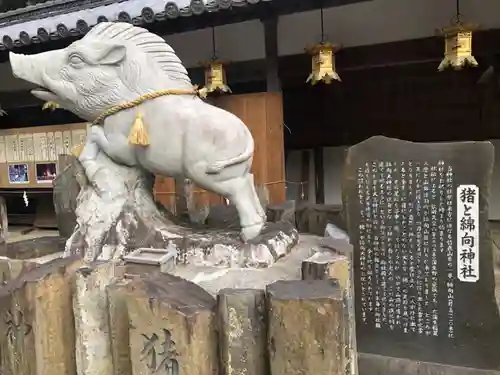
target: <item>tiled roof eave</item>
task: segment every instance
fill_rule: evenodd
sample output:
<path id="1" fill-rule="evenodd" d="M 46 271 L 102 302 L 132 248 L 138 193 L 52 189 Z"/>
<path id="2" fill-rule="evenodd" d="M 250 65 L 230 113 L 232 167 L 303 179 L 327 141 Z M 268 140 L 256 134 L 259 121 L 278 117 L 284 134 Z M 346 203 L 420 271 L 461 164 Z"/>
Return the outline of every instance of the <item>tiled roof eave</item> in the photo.
<path id="1" fill-rule="evenodd" d="M 160 0 L 54 0 L 40 4 L 0 14 L 0 50 L 12 49 L 34 43 L 38 43 L 86 34 L 92 26 L 100 22 L 111 21 L 129 22 L 138 26 L 164 20 L 200 15 L 206 12 L 213 12 L 270 1 L 272 0 L 178 0 L 174 1 Z"/>

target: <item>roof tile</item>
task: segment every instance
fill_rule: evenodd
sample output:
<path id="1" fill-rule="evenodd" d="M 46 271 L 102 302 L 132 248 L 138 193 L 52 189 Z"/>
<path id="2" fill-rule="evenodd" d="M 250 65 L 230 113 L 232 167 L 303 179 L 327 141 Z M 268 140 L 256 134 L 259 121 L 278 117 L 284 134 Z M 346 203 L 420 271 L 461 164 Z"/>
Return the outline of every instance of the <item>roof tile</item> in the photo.
<path id="1" fill-rule="evenodd" d="M 269 2 L 273 0 L 163 0 L 53 0 L 47 2 L 0 14 L 0 50 L 10 49 L 32 43 L 37 43 L 78 35 L 84 35 L 91 27 L 100 22 L 113 21 L 131 22 L 138 26 L 160 20 L 199 15 L 205 12 L 211 12 L 263 2 Z"/>

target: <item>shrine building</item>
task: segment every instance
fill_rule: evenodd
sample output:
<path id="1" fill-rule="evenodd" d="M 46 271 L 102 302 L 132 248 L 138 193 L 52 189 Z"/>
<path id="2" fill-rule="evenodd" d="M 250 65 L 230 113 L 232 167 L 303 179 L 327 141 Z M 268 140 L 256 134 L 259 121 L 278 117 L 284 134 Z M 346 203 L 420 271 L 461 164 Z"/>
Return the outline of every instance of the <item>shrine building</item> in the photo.
<path id="1" fill-rule="evenodd" d="M 44 104 L 30 94 L 31 85 L 13 77 L 9 65 L 9 51 L 27 54 L 62 48 L 85 35 L 92 26 L 104 21 L 129 22 L 163 36 L 188 68 L 193 84 L 203 86 L 216 78 L 232 92 L 210 94 L 207 100 L 236 114 L 250 127 L 256 142 L 254 169 L 257 183 L 265 187 L 273 204 L 292 200 L 337 205 L 341 203 L 342 167 L 346 148 L 374 135 L 383 135 L 412 141 L 431 142 L 490 140 L 500 148 L 500 4 L 497 0 L 250 0 L 3 0 L 0 5 L 0 104 L 5 114 L 0 117 L 0 196 L 6 197 L 10 212 L 18 212 L 18 216 L 35 214 L 33 206 L 18 204 L 25 195 L 37 206 L 46 203 L 52 189 L 51 180 L 57 171 L 58 155 L 84 139 L 86 126 L 83 120 L 62 109 L 41 109 Z M 500 156 L 496 156 L 489 219 L 500 221 Z M 157 199 L 169 207 L 175 204 L 176 190 L 173 179 L 157 178 L 155 189 Z M 217 204 L 220 198 L 196 189 L 198 204 Z M 469 64 L 462 66 L 464 55 Z M 438 70 L 444 59 L 444 69 Z"/>

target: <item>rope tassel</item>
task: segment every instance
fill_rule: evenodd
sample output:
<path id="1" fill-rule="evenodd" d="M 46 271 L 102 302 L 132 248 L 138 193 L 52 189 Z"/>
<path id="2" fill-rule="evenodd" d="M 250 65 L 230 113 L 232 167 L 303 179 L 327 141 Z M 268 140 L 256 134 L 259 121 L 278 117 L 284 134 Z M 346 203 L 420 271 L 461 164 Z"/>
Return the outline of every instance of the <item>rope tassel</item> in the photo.
<path id="1" fill-rule="evenodd" d="M 138 113 L 135 120 L 129 135 L 128 139 L 131 144 L 137 145 L 146 146 L 150 145 L 149 137 L 142 119 L 142 114 Z"/>
<path id="2" fill-rule="evenodd" d="M 191 89 L 168 89 L 145 94 L 132 101 L 113 106 L 97 117 L 92 123 L 92 125 L 103 125 L 105 119 L 123 110 L 129 109 L 138 106 L 147 100 L 151 100 L 162 96 L 171 95 L 190 95 L 202 98 L 206 98 L 206 90 L 203 89 L 199 90 L 196 86 Z M 138 113 L 130 131 L 128 138 L 129 143 L 134 145 L 149 146 L 150 144 L 150 140 L 146 129 L 142 119 L 142 114 Z"/>

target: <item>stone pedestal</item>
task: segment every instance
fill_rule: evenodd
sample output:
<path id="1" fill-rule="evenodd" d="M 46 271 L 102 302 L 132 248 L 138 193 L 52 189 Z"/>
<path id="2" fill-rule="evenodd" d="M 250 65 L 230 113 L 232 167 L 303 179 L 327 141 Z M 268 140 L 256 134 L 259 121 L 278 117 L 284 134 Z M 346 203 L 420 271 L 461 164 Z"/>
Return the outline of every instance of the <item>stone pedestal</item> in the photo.
<path id="1" fill-rule="evenodd" d="M 315 254 L 302 262 L 302 280 L 336 280 L 341 288 L 344 301 L 345 333 L 348 344 L 346 347 L 346 375 L 358 375 L 358 369 L 355 316 L 354 301 L 353 267 L 349 256 L 334 253 L 331 251 L 327 250 Z M 351 250 L 348 254 L 352 254 L 352 246 L 345 242 L 345 247 L 350 246 Z"/>
<path id="2" fill-rule="evenodd" d="M 248 289 L 222 289 L 218 295 L 219 343 L 222 375 L 242 374 L 249 375 L 264 375 L 268 373 L 268 360 L 266 344 L 265 305 L 265 294 L 264 290 Z"/>
<path id="3" fill-rule="evenodd" d="M 345 319 L 342 292 L 338 284 L 331 280 L 314 280 L 310 281 L 279 281 L 268 286 L 268 333 L 271 375 L 315 375 L 319 374 L 344 375 L 346 362 L 345 353 L 346 340 L 345 335 Z"/>
<path id="4" fill-rule="evenodd" d="M 132 375 L 130 355 L 129 332 L 130 325 L 128 312 L 126 304 L 126 294 L 123 287 L 131 282 L 132 278 L 126 277 L 114 283 L 106 288 L 108 300 L 110 337 L 113 365 L 113 375 Z"/>
<path id="5" fill-rule="evenodd" d="M 26 272 L 34 268 L 38 265 L 37 263 L 21 260 L 6 258 L 0 258 L 0 286 L 4 285 L 9 281 L 18 277 L 21 273 Z"/>
<path id="6" fill-rule="evenodd" d="M 124 268 L 112 262 L 94 262 L 79 268 L 76 273 L 73 303 L 73 307 L 75 318 L 75 328 L 78 333 L 76 344 L 76 353 L 77 375 L 112 374 L 113 368 L 110 333 L 109 311 L 106 287 L 124 275 Z"/>
<path id="7" fill-rule="evenodd" d="M 75 374 L 75 333 L 71 303 L 71 280 L 74 276 L 74 271 L 81 263 L 78 257 L 70 257 L 51 261 L 27 272 L 0 288 L 0 313 L 2 317 L 0 321 L 0 374 L 5 375 L 16 375 L 20 374 L 35 375 Z"/>
<path id="8" fill-rule="evenodd" d="M 218 374 L 217 340 L 215 311 L 216 303 L 214 298 L 199 286 L 178 277 L 161 274 L 136 278 L 122 287 L 125 292 L 130 324 L 130 350 L 133 375 L 138 375 L 154 373 L 162 373 L 186 375 Z"/>
<path id="9" fill-rule="evenodd" d="M 238 266 L 263 267 L 271 265 L 277 260 L 288 253 L 298 241 L 298 233 L 291 223 L 267 223 L 259 235 L 246 243 L 241 242 L 241 231 L 180 226 L 178 221 L 155 203 L 152 194 L 152 176 L 141 169 L 131 168 L 116 164 L 103 153 L 99 153 L 95 161 L 86 161 L 87 168 L 96 168 L 95 173 L 92 178 L 92 184 L 80 175 L 82 187 L 77 199 L 76 212 L 77 224 L 73 233 L 66 242 L 65 255 L 82 253 L 88 263 L 98 260 L 111 260 L 118 261 L 131 252 L 140 248 L 173 249 L 177 251 L 177 262 L 185 264 L 210 263 L 220 266 L 229 264 Z M 228 249 L 222 257 L 218 253 L 217 248 L 222 246 Z"/>

